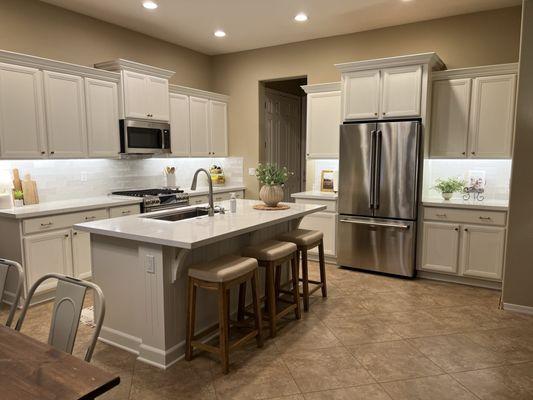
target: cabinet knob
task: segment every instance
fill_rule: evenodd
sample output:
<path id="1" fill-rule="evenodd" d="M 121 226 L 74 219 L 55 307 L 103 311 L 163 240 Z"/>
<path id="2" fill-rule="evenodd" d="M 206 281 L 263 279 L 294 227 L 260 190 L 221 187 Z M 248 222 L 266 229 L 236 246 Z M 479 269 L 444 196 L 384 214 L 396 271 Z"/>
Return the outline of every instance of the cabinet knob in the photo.
<path id="1" fill-rule="evenodd" d="M 374 116 L 378 116 L 378 113 L 376 112 L 375 111 Z"/>
<path id="2" fill-rule="evenodd" d="M 465 228 L 464 231 L 467 232 L 468 232 L 468 228 Z"/>
<path id="3" fill-rule="evenodd" d="M 73 232 L 73 235 L 76 236 L 77 236 L 78 232 Z"/>
<path id="4" fill-rule="evenodd" d="M 382 115 L 386 115 L 386 112 L 383 112 Z"/>
<path id="5" fill-rule="evenodd" d="M 473 151 L 473 152 L 470 153 L 473 155 L 477 154 Z"/>
<path id="6" fill-rule="evenodd" d="M 456 228 L 453 230 L 458 231 L 459 231 L 459 228 Z"/>
<path id="7" fill-rule="evenodd" d="M 51 151 L 50 154 L 53 154 L 51 155 L 55 154 L 55 151 Z"/>
<path id="8" fill-rule="evenodd" d="M 64 237 L 67 238 L 69 237 L 69 234 L 65 234 Z"/>
<path id="9" fill-rule="evenodd" d="M 462 152 L 462 155 L 466 155 L 466 152 Z"/>
<path id="10" fill-rule="evenodd" d="M 42 156 L 43 155 L 47 153 L 45 151 L 41 151 Z"/>

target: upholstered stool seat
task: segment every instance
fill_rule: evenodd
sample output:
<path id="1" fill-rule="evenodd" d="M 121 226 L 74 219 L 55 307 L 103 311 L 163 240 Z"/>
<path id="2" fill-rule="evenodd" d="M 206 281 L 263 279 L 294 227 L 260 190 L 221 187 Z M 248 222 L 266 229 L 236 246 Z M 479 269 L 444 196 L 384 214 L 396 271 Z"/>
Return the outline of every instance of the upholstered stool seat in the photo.
<path id="1" fill-rule="evenodd" d="M 255 337 L 259 348 L 263 346 L 261 323 L 261 315 L 258 285 L 258 263 L 256 259 L 232 255 L 227 255 L 211 261 L 194 265 L 189 268 L 186 340 L 186 360 L 191 360 L 194 347 L 220 355 L 224 374 L 229 371 L 229 352 L 240 345 Z M 239 304 L 241 301 L 241 297 L 245 296 L 246 282 L 250 280 L 252 289 L 254 325 L 250 332 L 238 339 L 233 343 L 229 342 L 231 321 L 230 316 L 230 288 L 239 285 Z M 196 288 L 218 291 L 218 303 L 219 325 L 205 331 L 197 337 L 195 333 L 196 307 Z M 219 346 L 217 347 L 203 343 L 200 339 L 217 329 L 219 330 Z M 243 325 L 242 321 L 239 325 Z"/>
<path id="2" fill-rule="evenodd" d="M 297 245 L 299 255 L 301 255 L 302 265 L 302 278 L 299 280 L 302 282 L 303 290 L 302 296 L 304 305 L 304 311 L 309 311 L 310 295 L 319 289 L 322 291 L 322 297 L 327 297 L 327 289 L 323 239 L 323 235 L 322 231 L 302 229 L 295 229 L 295 230 L 282 234 L 277 238 L 280 240 L 291 242 Z M 320 281 L 309 280 L 308 273 L 308 250 L 318 246 L 319 257 Z M 311 291 L 309 288 L 309 283 L 316 285 Z"/>
<path id="3" fill-rule="evenodd" d="M 259 244 L 246 247 L 241 251 L 244 256 L 256 258 L 258 262 L 259 267 L 265 268 L 266 275 L 265 290 L 266 297 L 265 308 L 268 318 L 270 329 L 270 336 L 275 338 L 277 321 L 290 312 L 294 311 L 296 319 L 301 319 L 298 280 L 297 247 L 294 243 L 285 242 L 274 240 L 268 240 Z M 281 269 L 282 265 L 290 261 L 291 267 L 291 279 L 292 287 L 290 291 L 280 291 Z M 239 315 L 244 315 L 244 296 L 239 298 Z M 278 301 L 290 304 L 282 310 L 278 310 L 277 305 Z M 290 294 L 292 298 L 288 300 L 280 297 L 280 293 Z"/>

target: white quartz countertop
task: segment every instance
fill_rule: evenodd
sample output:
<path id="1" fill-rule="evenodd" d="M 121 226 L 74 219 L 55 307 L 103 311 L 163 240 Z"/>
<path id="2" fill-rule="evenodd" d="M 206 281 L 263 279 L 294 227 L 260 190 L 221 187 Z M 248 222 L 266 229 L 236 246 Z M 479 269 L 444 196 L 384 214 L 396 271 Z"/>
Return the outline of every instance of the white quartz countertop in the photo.
<path id="1" fill-rule="evenodd" d="M 213 193 L 223 193 L 241 191 L 247 188 L 244 186 L 225 185 L 227 186 L 213 186 Z M 190 190 L 190 188 L 184 187 L 179 187 L 191 196 L 197 196 L 208 195 L 209 190 L 208 187 L 198 187 L 197 190 Z"/>
<path id="2" fill-rule="evenodd" d="M 476 209 L 483 210 L 506 211 L 508 210 L 508 200 L 482 200 L 484 201 L 455 199 L 447 200 L 437 198 L 435 199 L 425 199 L 421 202 L 423 206 L 440 207 L 457 208 Z"/>
<path id="3" fill-rule="evenodd" d="M 117 206 L 137 204 L 142 202 L 142 198 L 110 195 L 108 196 L 103 196 L 80 199 L 75 199 L 46 202 L 38 204 L 4 209 L 0 209 L 0 217 L 14 218 L 19 219 L 29 218 L 55 214 L 60 214 L 68 212 L 72 212 Z"/>
<path id="4" fill-rule="evenodd" d="M 311 191 L 306 191 L 304 192 L 300 192 L 291 194 L 291 197 L 295 198 L 308 199 L 312 199 L 333 200 L 337 200 L 338 198 L 338 194 L 334 192 Z"/>
<path id="5" fill-rule="evenodd" d="M 229 213 L 229 200 L 219 203 L 227 209 L 226 214 L 217 214 L 213 217 L 203 216 L 173 222 L 146 217 L 170 214 L 179 210 L 156 212 L 79 224 L 75 225 L 76 229 L 96 234 L 187 249 L 195 248 L 281 223 L 300 218 L 312 213 L 323 210 L 327 207 L 323 205 L 295 204 L 290 203 L 290 208 L 286 210 L 264 211 L 252 209 L 254 205 L 262 202 L 254 200 L 237 200 L 237 213 Z M 180 208 L 179 212 L 196 206 Z"/>

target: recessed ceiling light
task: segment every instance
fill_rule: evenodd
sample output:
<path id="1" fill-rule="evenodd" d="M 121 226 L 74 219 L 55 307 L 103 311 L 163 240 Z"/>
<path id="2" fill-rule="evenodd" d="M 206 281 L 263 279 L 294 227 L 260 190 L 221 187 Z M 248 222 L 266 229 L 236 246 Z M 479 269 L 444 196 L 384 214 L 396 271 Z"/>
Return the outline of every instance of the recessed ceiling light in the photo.
<path id="1" fill-rule="evenodd" d="M 226 33 L 222 30 L 217 30 L 214 32 L 214 36 L 219 37 L 225 37 L 226 35 Z"/>
<path id="2" fill-rule="evenodd" d="M 150 10 L 154 10 L 154 9 L 158 8 L 158 4 L 157 4 L 154 2 L 149 0 L 142 2 L 143 7 Z"/>
<path id="3" fill-rule="evenodd" d="M 294 17 L 294 19 L 295 21 L 300 22 L 304 22 L 308 20 L 308 16 L 305 13 L 301 12 Z"/>

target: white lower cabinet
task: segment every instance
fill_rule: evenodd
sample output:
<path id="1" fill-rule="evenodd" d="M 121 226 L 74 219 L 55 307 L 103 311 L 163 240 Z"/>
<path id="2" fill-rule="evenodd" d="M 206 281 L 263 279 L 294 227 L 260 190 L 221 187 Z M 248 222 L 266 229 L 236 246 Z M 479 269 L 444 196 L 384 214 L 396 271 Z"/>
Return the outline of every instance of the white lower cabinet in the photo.
<path id="1" fill-rule="evenodd" d="M 449 210 L 434 208 L 424 208 L 425 219 L 423 226 L 421 261 L 420 269 L 428 271 L 481 279 L 496 280 L 501 280 L 502 276 L 504 257 L 506 227 L 497 225 L 505 225 L 506 213 L 493 211 L 485 212 L 473 210 Z M 439 222 L 427 221 L 428 218 L 445 218 L 451 222 Z M 480 221 L 472 225 L 471 221 Z"/>
<path id="2" fill-rule="evenodd" d="M 244 199 L 244 192 L 241 190 L 238 191 L 232 192 L 214 193 L 213 198 L 214 202 L 218 202 L 228 200 L 231 198 L 231 193 L 235 193 L 237 199 Z M 205 204 L 209 201 L 208 195 L 190 195 L 190 205 L 194 205 Z"/>
<path id="3" fill-rule="evenodd" d="M 459 229 L 459 225 L 435 222 L 424 222 L 423 227 L 423 239 L 424 243 L 422 259 L 422 267 L 425 269 L 441 272 L 454 273 L 458 272 Z"/>
<path id="4" fill-rule="evenodd" d="M 300 225 L 301 229 L 308 229 L 321 231 L 324 235 L 323 244 L 324 242 L 324 254 L 329 256 L 336 257 L 336 232 L 337 214 L 326 212 L 318 212 L 307 216 L 303 219 Z M 318 247 L 309 250 L 309 254 L 318 254 Z"/>
<path id="5" fill-rule="evenodd" d="M 74 276 L 79 279 L 86 279 L 92 277 L 92 269 L 90 239 L 90 234 L 87 232 L 73 230 L 72 235 L 72 250 L 73 268 Z"/>
<path id="6" fill-rule="evenodd" d="M 33 235 L 24 238 L 24 245 L 25 269 L 27 277 L 28 288 L 36 282 L 39 278 L 48 273 L 55 273 L 72 275 L 72 263 L 71 229 L 65 229 L 56 231 Z M 48 290 L 54 288 L 57 283 L 53 280 L 42 283 L 37 292 Z"/>
<path id="7" fill-rule="evenodd" d="M 468 276 L 498 280 L 502 278 L 502 274 L 505 240 L 505 228 L 499 227 L 491 227 L 471 225 L 464 225 L 462 233 L 461 250 L 461 260 L 462 274 Z"/>

